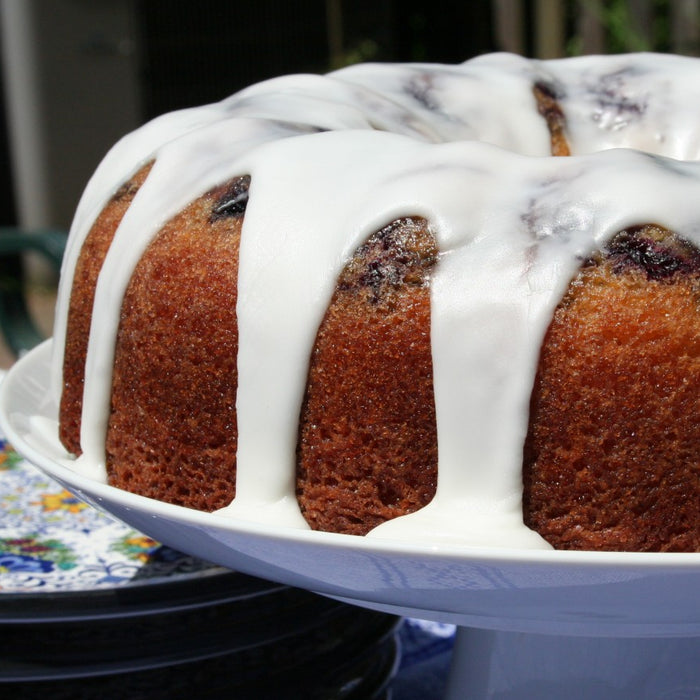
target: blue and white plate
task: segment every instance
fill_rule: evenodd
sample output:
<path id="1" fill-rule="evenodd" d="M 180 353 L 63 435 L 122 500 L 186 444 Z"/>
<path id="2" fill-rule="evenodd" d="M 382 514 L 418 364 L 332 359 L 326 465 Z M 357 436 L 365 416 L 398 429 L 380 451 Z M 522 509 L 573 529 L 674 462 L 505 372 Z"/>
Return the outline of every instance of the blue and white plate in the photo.
<path id="1" fill-rule="evenodd" d="M 19 456 L 8 442 L 0 436 L 0 623 L 52 622 L 154 614 L 264 595 L 283 590 L 284 586 L 228 570 L 166 546 L 86 504 Z"/>
<path id="2" fill-rule="evenodd" d="M 237 572 L 170 548 L 75 497 L 70 491 L 22 458 L 0 434 L 0 629 L 4 649 L 0 663 L 0 687 L 20 698 L 39 698 L 58 691 L 109 700 L 138 692 L 154 700 L 209 692 L 244 693 L 267 686 L 274 695 L 293 681 L 305 698 L 379 698 L 398 668 L 397 617 L 361 609 L 293 587 Z"/>

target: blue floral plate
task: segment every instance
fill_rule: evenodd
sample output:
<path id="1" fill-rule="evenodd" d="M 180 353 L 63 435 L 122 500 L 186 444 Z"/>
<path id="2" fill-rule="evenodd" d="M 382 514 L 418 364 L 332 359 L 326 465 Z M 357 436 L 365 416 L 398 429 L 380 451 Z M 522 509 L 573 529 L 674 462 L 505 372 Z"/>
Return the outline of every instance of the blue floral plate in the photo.
<path id="1" fill-rule="evenodd" d="M 153 614 L 248 598 L 283 590 L 284 586 L 228 570 L 169 548 L 86 504 L 20 457 L 0 435 L 0 623 L 56 622 L 62 620 Z"/>

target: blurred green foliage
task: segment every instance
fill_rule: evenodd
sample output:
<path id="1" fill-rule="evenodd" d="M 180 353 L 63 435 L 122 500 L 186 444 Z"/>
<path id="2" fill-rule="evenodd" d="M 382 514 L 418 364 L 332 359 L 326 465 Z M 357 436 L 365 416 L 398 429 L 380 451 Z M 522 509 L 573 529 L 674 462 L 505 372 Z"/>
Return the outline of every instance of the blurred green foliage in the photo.
<path id="1" fill-rule="evenodd" d="M 647 26 L 642 26 L 640 18 L 635 16 L 633 7 L 629 0 L 580 0 L 582 4 L 600 21 L 604 29 L 606 42 L 605 51 L 609 53 L 618 53 L 644 51 L 666 52 L 671 50 L 671 24 L 670 17 L 672 0 L 652 0 L 649 9 Z M 567 55 L 579 55 L 582 51 L 582 43 L 580 35 L 575 34 L 567 43 Z"/>

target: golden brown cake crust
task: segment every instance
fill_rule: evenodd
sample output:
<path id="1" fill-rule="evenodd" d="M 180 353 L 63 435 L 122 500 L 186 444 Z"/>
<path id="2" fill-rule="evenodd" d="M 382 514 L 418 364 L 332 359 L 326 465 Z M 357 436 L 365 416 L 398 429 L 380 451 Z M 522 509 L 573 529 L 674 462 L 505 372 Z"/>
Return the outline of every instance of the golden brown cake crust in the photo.
<path id="1" fill-rule="evenodd" d="M 543 83 L 538 83 L 533 86 L 533 91 L 537 104 L 538 112 L 545 120 L 550 133 L 551 143 L 551 152 L 553 156 L 567 156 L 571 155 L 569 146 L 566 136 L 566 122 L 564 114 L 557 100 L 555 92 L 551 87 Z"/>
<path id="2" fill-rule="evenodd" d="M 621 233 L 608 248 L 605 256 L 585 266 L 556 311 L 544 343 L 531 404 L 530 428 L 525 447 L 524 470 L 524 514 L 526 524 L 542 534 L 555 548 L 628 551 L 700 551 L 700 421 L 696 418 L 700 388 L 700 255 L 661 228 L 651 226 Z"/>
<path id="3" fill-rule="evenodd" d="M 107 467 L 110 484 L 154 498 L 207 511 L 227 506 L 235 494 L 235 469 L 237 438 L 235 403 L 236 399 L 238 335 L 236 317 L 238 254 L 248 178 L 238 178 L 196 200 L 164 226 L 150 245 L 135 270 L 124 298 L 116 348 L 112 394 L 112 409 L 107 438 Z"/>
<path id="4" fill-rule="evenodd" d="M 76 455 L 81 454 L 80 439 L 80 428 L 85 364 L 95 290 L 98 275 L 110 246 L 116 229 L 151 169 L 152 162 L 143 167 L 114 194 L 94 223 L 83 245 L 75 271 L 68 316 L 63 368 L 63 385 L 60 406 L 60 439 L 68 451 Z"/>
<path id="5" fill-rule="evenodd" d="M 302 512 L 312 528 L 349 534 L 364 534 L 382 522 L 413 511 L 427 504 L 434 495 L 437 476 L 437 451 L 430 340 L 429 272 L 436 261 L 436 244 L 423 219 L 404 219 L 389 225 L 370 238 L 347 264 L 320 328 L 311 359 L 306 398 L 302 412 L 298 456 L 297 493 Z"/>

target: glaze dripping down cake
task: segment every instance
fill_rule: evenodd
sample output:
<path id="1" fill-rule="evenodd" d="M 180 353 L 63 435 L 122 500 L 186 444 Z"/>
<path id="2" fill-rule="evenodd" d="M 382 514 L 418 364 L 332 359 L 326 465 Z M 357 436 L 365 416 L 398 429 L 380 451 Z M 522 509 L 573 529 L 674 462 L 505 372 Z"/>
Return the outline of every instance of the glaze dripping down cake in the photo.
<path id="1" fill-rule="evenodd" d="M 54 336 L 54 385 L 60 400 L 60 437 L 79 471 L 144 496 L 237 518 L 349 534 L 485 546 L 633 551 L 700 551 L 700 209 L 700 63 L 693 59 L 646 54 L 539 61 L 495 53 L 457 65 L 359 65 L 322 76 L 289 76 L 255 85 L 219 103 L 159 117 L 117 143 L 94 174 L 77 209 L 62 273 Z"/>

